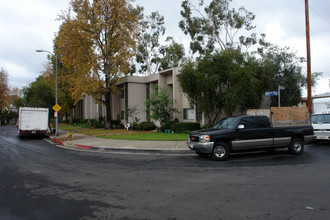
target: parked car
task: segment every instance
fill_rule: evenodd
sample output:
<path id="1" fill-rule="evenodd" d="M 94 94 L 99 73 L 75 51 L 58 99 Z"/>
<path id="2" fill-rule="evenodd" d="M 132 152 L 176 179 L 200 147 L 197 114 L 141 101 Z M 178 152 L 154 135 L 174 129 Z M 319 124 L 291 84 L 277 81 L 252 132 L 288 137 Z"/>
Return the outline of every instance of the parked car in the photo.
<path id="1" fill-rule="evenodd" d="M 188 142 L 187 143 L 189 148 L 200 155 L 210 155 L 213 159 L 222 161 L 228 159 L 231 152 L 256 149 L 264 149 L 273 150 L 276 148 L 281 148 L 288 147 L 290 153 L 297 155 L 303 153 L 304 148 L 304 144 L 308 144 L 312 142 L 314 138 L 313 130 L 313 126 L 301 126 L 279 127 L 272 127 L 270 122 L 267 116 L 238 116 L 234 117 L 228 117 L 221 120 L 211 129 L 195 131 L 189 134 Z"/>

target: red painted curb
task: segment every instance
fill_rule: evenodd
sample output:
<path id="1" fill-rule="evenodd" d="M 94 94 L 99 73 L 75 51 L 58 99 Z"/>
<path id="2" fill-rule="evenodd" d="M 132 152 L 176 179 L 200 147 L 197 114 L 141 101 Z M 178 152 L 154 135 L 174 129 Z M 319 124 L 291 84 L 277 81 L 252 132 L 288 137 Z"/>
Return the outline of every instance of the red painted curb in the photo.
<path id="1" fill-rule="evenodd" d="M 55 138 L 50 139 L 56 144 L 59 145 L 63 145 L 63 141 L 61 139 Z"/>
<path id="2" fill-rule="evenodd" d="M 90 150 L 91 150 L 92 147 L 91 146 L 81 145 L 75 144 L 76 147 L 85 149 Z"/>

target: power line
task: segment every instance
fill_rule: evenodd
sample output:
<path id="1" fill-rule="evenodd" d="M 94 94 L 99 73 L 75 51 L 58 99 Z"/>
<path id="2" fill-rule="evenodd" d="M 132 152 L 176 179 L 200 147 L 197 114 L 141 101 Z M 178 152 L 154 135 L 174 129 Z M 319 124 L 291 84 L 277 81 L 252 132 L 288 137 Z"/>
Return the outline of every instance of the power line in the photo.
<path id="1" fill-rule="evenodd" d="M 323 20 L 329 24 L 330 24 L 330 21 L 326 18 L 319 14 L 316 10 L 311 7 L 310 6 L 311 11 L 317 15 Z"/>
<path id="2" fill-rule="evenodd" d="M 330 24 L 330 20 L 319 13 L 312 7 L 309 5 L 310 10 L 315 14 L 318 16 L 327 23 Z M 300 1 L 302 5 L 304 4 L 304 0 L 302 0 Z"/>

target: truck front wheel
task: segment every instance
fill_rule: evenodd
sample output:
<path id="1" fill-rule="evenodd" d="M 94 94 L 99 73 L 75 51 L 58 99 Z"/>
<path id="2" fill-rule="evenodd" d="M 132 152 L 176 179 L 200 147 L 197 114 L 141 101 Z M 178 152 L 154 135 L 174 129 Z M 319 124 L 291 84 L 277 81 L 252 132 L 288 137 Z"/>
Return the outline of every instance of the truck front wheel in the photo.
<path id="1" fill-rule="evenodd" d="M 304 148 L 304 144 L 302 140 L 298 138 L 293 138 L 289 146 L 289 150 L 291 154 L 295 155 L 299 155 L 303 152 Z"/>
<path id="2" fill-rule="evenodd" d="M 229 156 L 230 151 L 229 148 L 227 144 L 223 142 L 219 142 L 217 143 L 216 143 L 214 148 L 213 149 L 211 156 L 213 160 L 222 161 L 227 160 Z"/>

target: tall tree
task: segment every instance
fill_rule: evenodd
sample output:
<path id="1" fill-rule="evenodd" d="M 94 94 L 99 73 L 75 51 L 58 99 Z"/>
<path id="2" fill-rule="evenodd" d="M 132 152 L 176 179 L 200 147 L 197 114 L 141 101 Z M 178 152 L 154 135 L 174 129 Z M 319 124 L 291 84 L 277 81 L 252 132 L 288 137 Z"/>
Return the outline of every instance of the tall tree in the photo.
<path id="1" fill-rule="evenodd" d="M 212 0 L 209 5 L 204 7 L 204 0 L 199 0 L 199 5 L 197 6 L 193 5 L 189 0 L 184 0 L 182 3 L 182 9 L 181 14 L 183 19 L 179 22 L 179 27 L 183 30 L 186 35 L 190 34 L 191 40 L 190 47 L 193 53 L 199 52 L 201 54 L 205 54 L 214 51 L 214 49 L 221 50 L 225 50 L 229 48 L 238 49 L 242 49 L 243 47 L 247 50 L 250 46 L 258 43 L 257 35 L 253 33 L 248 36 L 238 36 L 238 32 L 241 30 L 250 31 L 255 28 L 252 24 L 256 16 L 242 7 L 237 10 L 234 8 L 230 8 L 230 2 L 233 0 Z M 264 35 L 262 35 L 260 43 L 262 43 Z"/>
<path id="2" fill-rule="evenodd" d="M 181 63 L 184 58 L 185 54 L 185 49 L 183 45 L 176 42 L 175 41 L 173 38 L 174 37 L 167 37 L 166 42 L 169 42 L 169 45 L 164 45 L 160 48 L 160 52 L 162 55 L 162 57 L 160 61 L 160 66 L 159 70 L 162 70 L 173 67 L 178 67 Z"/>
<path id="3" fill-rule="evenodd" d="M 212 54 L 208 54 L 196 63 L 191 61 L 186 63 L 182 68 L 179 76 L 180 84 L 184 93 L 186 93 L 189 100 L 192 105 L 196 105 L 199 110 L 203 111 L 208 119 L 209 124 L 214 125 L 218 120 L 223 109 L 227 115 L 232 115 L 238 107 L 242 110 L 249 108 L 257 108 L 260 106 L 263 94 L 269 86 L 271 79 L 262 63 L 252 57 L 246 57 L 238 50 L 227 49 L 223 51 Z"/>
<path id="4" fill-rule="evenodd" d="M 99 87 L 94 90 L 94 94 L 98 93 L 104 95 L 105 99 L 107 122 L 107 127 L 111 127 L 111 97 L 115 89 L 116 81 L 121 74 L 127 74 L 129 70 L 129 64 L 134 54 L 136 43 L 136 39 L 139 28 L 140 8 L 135 8 L 131 5 L 132 0 L 71 0 L 71 8 L 60 17 L 63 21 L 63 29 L 61 35 L 61 39 L 58 43 L 58 52 L 64 51 L 62 58 L 67 65 L 71 61 L 75 68 L 81 68 L 80 74 L 82 74 L 81 80 L 86 79 L 86 77 L 96 79 Z M 71 9 L 75 15 L 70 14 Z M 64 48 L 70 48 L 70 50 L 66 50 Z"/>
<path id="5" fill-rule="evenodd" d="M 69 74 L 73 72 L 69 72 L 64 66 L 60 56 L 58 54 L 58 103 L 61 107 L 61 110 L 59 112 L 60 115 L 66 116 L 66 119 L 68 119 L 68 115 L 70 115 L 70 123 L 74 122 L 73 121 L 73 108 L 77 102 L 81 99 L 83 93 L 78 93 L 76 89 L 80 91 L 88 91 L 85 89 L 93 86 L 87 86 L 81 83 L 81 88 L 76 85 L 78 80 L 75 78 L 79 77 L 79 74 Z M 55 79 L 55 68 L 51 68 L 56 65 L 55 60 L 52 56 L 51 58 L 51 62 L 47 63 L 43 72 L 43 77 L 44 81 L 48 84 L 51 89 L 53 95 L 55 98 Z"/>
<path id="6" fill-rule="evenodd" d="M 51 86 L 45 81 L 43 76 L 39 76 L 35 81 L 29 84 L 29 86 L 23 88 L 22 91 L 23 97 L 19 107 L 23 106 L 30 107 L 40 107 L 49 108 L 51 109 L 54 104 L 55 97 L 54 97 Z"/>
<path id="7" fill-rule="evenodd" d="M 8 100 L 9 91 L 8 84 L 8 73 L 6 69 L 2 68 L 0 70 L 0 113 L 6 106 L 7 108 Z"/>
<path id="8" fill-rule="evenodd" d="M 272 74 L 273 78 L 273 83 L 272 90 L 277 90 L 279 85 L 286 88 L 281 91 L 281 106 L 294 106 L 298 105 L 301 101 L 301 89 L 305 87 L 307 81 L 306 77 L 303 73 L 302 64 L 306 60 L 303 58 L 298 56 L 288 47 L 281 48 L 275 45 L 271 45 L 262 53 L 261 53 L 264 63 L 268 63 L 269 69 L 268 71 Z M 315 86 L 317 78 L 323 73 L 312 73 L 312 85 Z M 278 101 L 277 97 L 272 97 L 272 106 L 278 106 Z"/>
<path id="9" fill-rule="evenodd" d="M 136 57 L 137 63 L 141 64 L 139 72 L 144 73 L 147 77 L 157 72 L 160 64 L 160 47 L 159 38 L 165 34 L 164 17 L 160 15 L 158 11 L 150 13 L 152 14 L 147 16 L 141 21 L 141 31 L 138 35 L 138 43 Z"/>

